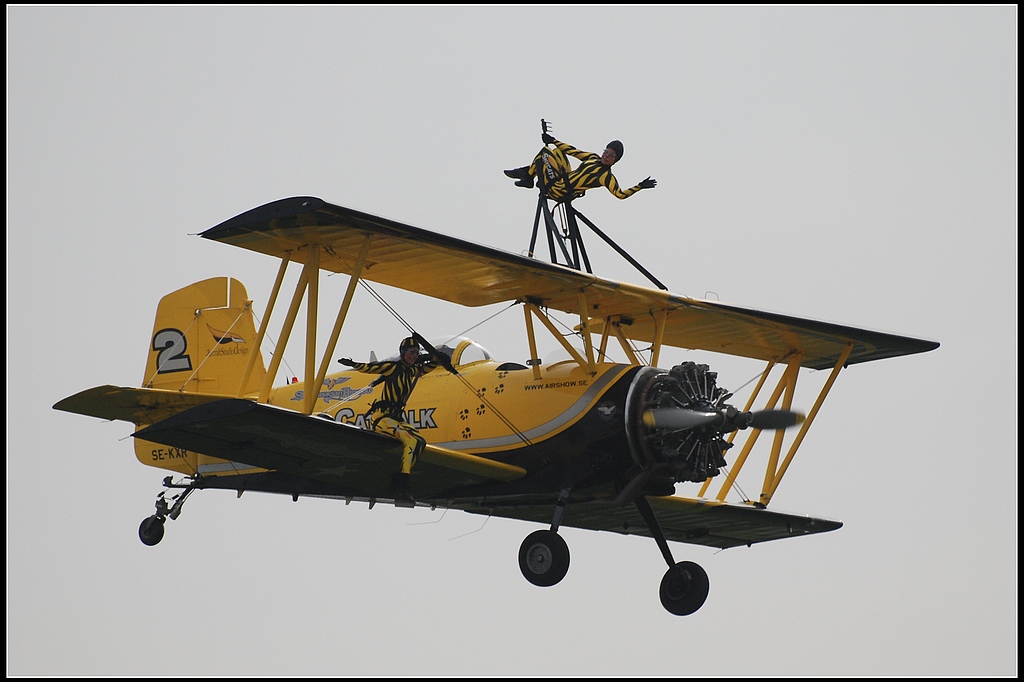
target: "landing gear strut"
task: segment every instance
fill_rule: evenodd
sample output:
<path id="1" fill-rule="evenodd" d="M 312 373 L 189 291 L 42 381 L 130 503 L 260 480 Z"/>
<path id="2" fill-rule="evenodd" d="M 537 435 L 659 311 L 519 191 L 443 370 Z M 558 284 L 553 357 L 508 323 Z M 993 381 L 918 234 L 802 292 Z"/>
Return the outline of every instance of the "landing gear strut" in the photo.
<path id="1" fill-rule="evenodd" d="M 570 559 L 568 546 L 557 532 L 571 492 L 571 486 L 562 489 L 557 502 L 550 530 L 539 530 L 532 533 L 524 540 L 519 551 L 519 565 L 524 577 L 532 584 L 542 587 L 553 586 L 562 580 L 568 571 Z"/>
<path id="2" fill-rule="evenodd" d="M 665 609 L 674 615 L 690 615 L 699 609 L 705 602 L 709 593 L 709 580 L 707 574 L 698 564 L 687 561 L 675 563 L 663 532 L 646 496 L 638 496 L 634 502 L 655 539 L 669 567 L 661 582 L 660 589 L 660 599 Z"/>
<path id="3" fill-rule="evenodd" d="M 163 480 L 163 485 L 168 488 L 183 488 L 182 492 L 172 497 L 170 506 L 165 496 L 167 491 L 160 492 L 155 503 L 156 510 L 155 514 L 143 520 L 139 528 L 139 538 L 146 546 L 154 546 L 160 542 L 164 535 L 164 524 L 167 518 L 174 520 L 180 515 L 184 501 L 196 489 L 194 483 L 185 486 L 173 484 L 169 476 Z"/>

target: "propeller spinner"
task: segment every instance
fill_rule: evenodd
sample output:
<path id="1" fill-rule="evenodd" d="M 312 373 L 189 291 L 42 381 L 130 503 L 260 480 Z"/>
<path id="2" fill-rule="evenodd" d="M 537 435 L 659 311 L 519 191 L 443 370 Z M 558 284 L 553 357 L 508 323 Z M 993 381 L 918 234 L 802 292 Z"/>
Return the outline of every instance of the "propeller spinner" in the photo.
<path id="1" fill-rule="evenodd" d="M 802 413 L 786 410 L 764 410 L 748 412 L 740 412 L 730 405 L 713 411 L 681 407 L 664 407 L 646 410 L 643 414 L 643 422 L 647 427 L 656 429 L 679 430 L 701 427 L 715 427 L 724 434 L 739 429 L 753 428 L 758 429 L 787 429 L 802 422 L 805 417 Z"/>

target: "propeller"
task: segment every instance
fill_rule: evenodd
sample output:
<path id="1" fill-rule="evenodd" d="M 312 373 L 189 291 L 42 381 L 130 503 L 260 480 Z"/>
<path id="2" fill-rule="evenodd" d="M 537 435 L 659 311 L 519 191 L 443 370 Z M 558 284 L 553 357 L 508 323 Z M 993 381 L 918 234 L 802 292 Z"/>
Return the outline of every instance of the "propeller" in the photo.
<path id="1" fill-rule="evenodd" d="M 726 435 L 743 429 L 780 430 L 789 428 L 804 421 L 804 415 L 787 409 L 743 411 L 725 402 L 733 395 L 717 385 L 717 374 L 706 365 L 687 361 L 675 366 L 666 372 L 653 372 L 638 378 L 636 400 L 627 406 L 632 416 L 628 423 L 632 459 L 637 466 L 628 478 L 624 476 L 615 503 L 624 504 L 642 495 L 667 495 L 676 482 L 703 482 L 719 474 L 727 464 L 725 454 L 733 445 Z"/>
<path id="2" fill-rule="evenodd" d="M 787 410 L 762 410 L 745 413 L 749 418 L 748 425 L 753 428 L 768 430 L 789 428 L 803 422 L 806 417 L 803 413 Z"/>
<path id="3" fill-rule="evenodd" d="M 763 410 L 748 412 L 739 412 L 730 407 L 720 410 L 710 411 L 681 408 L 657 408 L 643 411 L 643 423 L 650 428 L 669 430 L 683 430 L 706 426 L 719 427 L 731 426 L 726 430 L 744 429 L 749 427 L 766 430 L 786 429 L 804 421 L 805 417 L 802 413 L 788 410 Z"/>

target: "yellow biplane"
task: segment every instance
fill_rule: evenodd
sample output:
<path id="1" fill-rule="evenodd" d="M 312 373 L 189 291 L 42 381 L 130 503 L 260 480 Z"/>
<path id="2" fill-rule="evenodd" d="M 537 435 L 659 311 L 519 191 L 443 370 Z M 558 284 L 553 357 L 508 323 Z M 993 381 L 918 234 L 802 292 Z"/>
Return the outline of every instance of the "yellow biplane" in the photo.
<path id="1" fill-rule="evenodd" d="M 694 562 L 673 560 L 668 541 L 726 548 L 836 530 L 841 522 L 772 511 L 767 508 L 840 370 L 853 364 L 933 350 L 939 343 L 753 310 L 606 279 L 573 268 L 493 249 L 307 197 L 294 197 L 260 206 L 201 233 L 202 237 L 277 257 L 282 262 L 259 328 L 243 285 L 227 276 L 201 281 L 167 295 L 159 302 L 142 388 L 99 386 L 61 400 L 54 409 L 135 424 L 135 454 L 142 463 L 170 471 L 153 513 L 138 530 L 144 544 L 155 545 L 192 491 L 211 488 L 333 498 L 374 504 L 395 499 L 388 491 L 391 475 L 398 470 L 401 446 L 397 440 L 365 428 L 365 414 L 374 398 L 373 375 L 329 370 L 358 283 L 380 283 L 465 306 L 515 303 L 522 307 L 529 358 L 522 362 L 499 361 L 469 338 L 437 339 L 426 344 L 433 354 L 443 353 L 454 372 L 435 371 L 421 378 L 407 406 L 406 418 L 428 442 L 412 474 L 415 505 L 532 521 L 547 526 L 528 535 L 518 552 L 521 571 L 538 586 L 556 585 L 569 569 L 569 550 L 557 530 L 563 526 L 653 537 L 669 567 L 659 589 L 662 603 L 671 614 L 686 615 L 699 609 L 708 595 L 708 574 Z M 688 361 L 664 370 L 657 363 L 665 345 L 740 356 L 765 363 L 758 382 L 741 410 L 707 365 Z M 318 356 L 316 347 L 321 271 L 350 275 L 326 346 Z M 774 431 L 757 499 L 725 500 L 763 430 Z M 272 386 L 304 297 L 306 302 L 304 378 L 292 384 Z M 260 351 L 289 263 L 302 266 L 268 367 Z M 829 370 L 829 375 L 805 417 L 792 410 L 799 369 Z M 547 330 L 570 358 L 545 364 L 538 357 L 537 333 Z M 571 344 L 551 319 L 556 312 L 578 319 Z M 776 365 L 782 372 L 760 409 L 752 409 Z M 628 362 L 609 362 L 609 343 L 618 345 Z M 736 455 L 726 458 L 739 431 L 748 432 Z M 675 497 L 680 482 L 693 492 Z"/>

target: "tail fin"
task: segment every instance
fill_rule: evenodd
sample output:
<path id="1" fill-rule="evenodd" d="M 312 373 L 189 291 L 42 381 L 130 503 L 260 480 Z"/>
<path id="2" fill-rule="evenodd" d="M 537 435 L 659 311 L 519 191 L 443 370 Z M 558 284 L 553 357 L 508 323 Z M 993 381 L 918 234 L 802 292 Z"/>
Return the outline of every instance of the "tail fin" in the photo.
<path id="1" fill-rule="evenodd" d="M 257 337 L 251 303 L 243 285 L 235 279 L 220 277 L 197 282 L 165 296 L 159 301 L 142 387 L 171 390 L 183 393 L 213 394 L 232 397 L 258 394 L 266 373 L 262 357 L 256 342 Z M 240 466 L 181 448 L 174 448 L 135 438 L 136 457 L 144 464 L 191 475 L 213 467 L 215 472 L 223 468 L 228 473 L 237 473 Z M 138 423 L 141 428 L 148 424 Z"/>
<path id="2" fill-rule="evenodd" d="M 143 386 L 192 393 L 238 396 L 258 393 L 266 373 L 261 353 L 256 344 L 256 333 L 251 303 L 242 284 L 234 279 L 220 277 L 197 282 L 163 297 L 158 306 Z"/>

